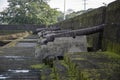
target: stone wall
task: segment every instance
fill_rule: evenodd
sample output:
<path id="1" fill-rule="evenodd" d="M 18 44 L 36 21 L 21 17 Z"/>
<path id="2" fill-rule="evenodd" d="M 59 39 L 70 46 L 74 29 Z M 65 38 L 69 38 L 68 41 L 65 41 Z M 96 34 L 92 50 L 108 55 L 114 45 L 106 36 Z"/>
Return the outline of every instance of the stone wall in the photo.
<path id="1" fill-rule="evenodd" d="M 91 11 L 87 12 L 83 14 L 70 19 L 64 21 L 56 24 L 54 25 L 61 27 L 63 29 L 78 29 L 90 27 L 102 24 L 106 23 L 105 22 L 105 15 L 106 7 L 102 7 L 95 9 Z M 102 43 L 101 38 L 101 34 L 103 33 L 98 33 L 90 35 L 87 37 L 88 42 L 88 46 L 91 47 L 93 47 L 94 50 L 99 50 L 97 49 L 101 48 L 101 41 Z"/>
<path id="2" fill-rule="evenodd" d="M 59 26 L 64 29 L 79 29 L 83 28 L 90 27 L 106 23 L 108 25 L 104 27 L 104 32 L 94 34 L 90 35 L 87 37 L 88 45 L 89 47 L 93 47 L 94 50 L 102 49 L 106 51 L 107 49 L 107 51 L 111 51 L 115 52 L 120 53 L 120 1 L 118 0 L 116 1 L 111 3 L 106 7 L 101 7 L 97 9 L 95 9 L 91 11 L 87 12 L 83 14 L 67 20 L 63 21 L 59 23 L 55 24 L 55 26 Z"/>
<path id="3" fill-rule="evenodd" d="M 5 32 L 13 33 L 11 32 L 15 33 L 18 32 L 31 31 L 35 31 L 37 27 L 38 28 L 46 27 L 43 25 L 0 25 L 0 32 L 4 33 Z"/>
<path id="4" fill-rule="evenodd" d="M 41 45 L 37 47 L 36 48 L 35 53 L 35 57 L 39 58 L 40 60 L 41 61 L 46 58 L 50 56 L 65 56 L 63 55 L 67 53 L 71 53 L 74 52 L 72 53 L 77 52 L 75 53 L 80 52 L 87 52 L 87 47 L 86 42 L 87 44 L 86 37 L 87 36 L 78 36 L 74 39 L 71 37 L 63 37 L 57 38 L 53 41 L 55 42 L 49 42 L 49 43 L 45 45 Z M 39 39 L 41 43 L 42 39 L 43 38 Z"/>
<path id="5" fill-rule="evenodd" d="M 87 12 L 83 14 L 70 19 L 68 19 L 59 23 L 58 23 L 54 25 L 59 26 L 63 29 L 69 29 L 67 28 L 72 29 L 78 29 L 82 28 L 89 27 L 102 24 L 106 21 L 104 21 L 105 19 L 105 13 L 106 7 L 100 7 L 100 8 L 92 10 L 92 11 Z"/>
<path id="6" fill-rule="evenodd" d="M 119 0 L 114 2 L 110 4 L 109 4 L 106 10 L 106 21 L 105 19 L 106 24 L 107 24 L 109 25 L 105 26 L 104 30 L 103 39 L 103 49 L 109 51 L 115 52 L 120 54 L 120 1 Z"/>

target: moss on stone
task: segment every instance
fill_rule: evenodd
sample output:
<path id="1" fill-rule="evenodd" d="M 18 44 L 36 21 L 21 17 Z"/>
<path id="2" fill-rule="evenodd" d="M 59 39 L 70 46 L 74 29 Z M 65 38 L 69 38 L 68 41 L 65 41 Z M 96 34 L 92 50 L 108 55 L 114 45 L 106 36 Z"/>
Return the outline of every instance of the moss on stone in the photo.
<path id="1" fill-rule="evenodd" d="M 34 69 L 41 69 L 49 67 L 44 64 L 36 64 L 34 65 L 29 66 Z"/>
<path id="2" fill-rule="evenodd" d="M 120 43 L 119 42 L 111 41 L 110 39 L 108 40 L 109 39 L 104 39 L 103 44 L 103 48 L 107 51 L 115 53 L 120 54 Z"/>

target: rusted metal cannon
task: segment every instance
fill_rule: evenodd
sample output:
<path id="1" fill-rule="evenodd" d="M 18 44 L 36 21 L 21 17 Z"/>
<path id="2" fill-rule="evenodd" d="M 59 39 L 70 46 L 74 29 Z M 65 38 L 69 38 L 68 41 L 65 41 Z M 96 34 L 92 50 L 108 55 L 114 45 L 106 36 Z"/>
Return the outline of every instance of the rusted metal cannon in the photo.
<path id="1" fill-rule="evenodd" d="M 68 31 L 66 32 L 54 34 L 49 34 L 44 37 L 46 38 L 42 40 L 42 44 L 48 44 L 46 43 L 50 42 L 54 41 L 55 38 L 60 37 L 71 37 L 75 38 L 76 36 L 87 35 L 93 34 L 99 32 L 103 31 L 103 29 L 106 24 L 101 24 L 103 25 L 100 25 L 88 28 L 81 29 Z"/>

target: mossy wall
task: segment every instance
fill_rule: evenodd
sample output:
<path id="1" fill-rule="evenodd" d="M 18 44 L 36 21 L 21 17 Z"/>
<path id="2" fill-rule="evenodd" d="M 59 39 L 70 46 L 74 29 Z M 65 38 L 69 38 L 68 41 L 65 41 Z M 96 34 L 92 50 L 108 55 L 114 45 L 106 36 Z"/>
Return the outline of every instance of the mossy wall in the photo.
<path id="1" fill-rule="evenodd" d="M 88 36 L 87 38 L 88 42 L 88 46 L 93 47 L 94 51 L 95 50 L 101 49 L 114 52 L 119 53 L 120 53 L 120 0 L 116 0 L 118 1 L 115 1 L 111 3 L 106 7 L 101 7 L 97 9 L 95 9 L 91 11 L 87 12 L 83 14 L 67 20 L 60 22 L 54 25 L 57 26 L 58 26 L 62 28 L 63 29 L 80 29 L 88 27 L 96 26 L 97 25 L 104 24 L 104 23 L 108 25 L 104 27 L 104 32 L 93 34 Z"/>
<path id="2" fill-rule="evenodd" d="M 120 1 L 119 0 L 117 1 L 110 3 L 106 9 L 106 17 L 105 24 L 106 22 L 107 26 L 106 25 L 104 29 L 103 40 L 103 50 L 105 50 L 118 53 L 119 55 L 120 53 Z"/>
<path id="3" fill-rule="evenodd" d="M 92 11 L 87 12 L 83 14 L 70 19 L 68 19 L 64 21 L 60 22 L 54 25 L 61 27 L 63 29 L 78 29 L 88 27 L 90 27 L 102 24 L 106 21 L 104 21 L 105 19 L 105 13 L 106 7 L 100 7 L 100 8 L 92 10 Z"/>
<path id="4" fill-rule="evenodd" d="M 92 10 L 92 11 L 87 12 L 83 14 L 70 19 L 68 19 L 59 23 L 56 24 L 56 26 L 58 26 L 62 28 L 63 29 L 80 29 L 94 26 L 104 24 L 105 20 L 105 15 L 106 7 L 100 7 L 100 8 Z M 101 36 L 100 37 L 101 33 L 97 33 L 92 35 L 91 35 L 87 37 L 88 39 L 87 38 L 88 42 L 88 46 L 91 47 L 95 48 L 93 49 L 95 50 L 99 49 L 101 47 L 100 42 L 101 44 L 101 38 L 100 40 Z"/>

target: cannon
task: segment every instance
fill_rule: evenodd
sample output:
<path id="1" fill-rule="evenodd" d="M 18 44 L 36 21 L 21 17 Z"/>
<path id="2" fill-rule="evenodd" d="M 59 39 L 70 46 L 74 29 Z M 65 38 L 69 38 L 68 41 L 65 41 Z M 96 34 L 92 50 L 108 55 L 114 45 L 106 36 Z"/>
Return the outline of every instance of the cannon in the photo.
<path id="1" fill-rule="evenodd" d="M 49 42 L 53 42 L 55 38 L 60 37 L 71 37 L 75 38 L 76 36 L 87 35 L 93 34 L 98 32 L 102 32 L 104 27 L 106 24 L 102 24 L 102 25 L 95 26 L 88 28 L 81 29 L 68 31 L 66 32 L 61 33 L 53 34 L 46 35 L 44 41 L 43 39 L 42 44 L 47 44 Z"/>
<path id="2" fill-rule="evenodd" d="M 61 28 L 59 27 L 52 27 L 48 28 L 37 28 L 35 32 L 37 35 L 38 32 L 45 31 L 54 31 L 61 30 Z"/>
<path id="3" fill-rule="evenodd" d="M 47 36 L 45 35 L 54 34 L 61 33 L 71 31 L 70 29 L 66 29 L 68 30 L 63 30 L 51 31 L 42 31 L 38 33 L 38 36 L 41 37 L 45 38 Z"/>

